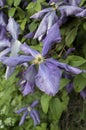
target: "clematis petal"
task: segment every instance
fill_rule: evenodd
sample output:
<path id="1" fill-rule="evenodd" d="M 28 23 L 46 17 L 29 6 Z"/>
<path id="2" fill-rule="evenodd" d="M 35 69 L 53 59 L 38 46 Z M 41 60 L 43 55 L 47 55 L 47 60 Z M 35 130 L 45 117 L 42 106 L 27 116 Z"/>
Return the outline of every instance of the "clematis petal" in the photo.
<path id="1" fill-rule="evenodd" d="M 65 0 L 69 2 L 66 2 L 71 5 L 76 6 L 82 1 L 80 0 Z"/>
<path id="2" fill-rule="evenodd" d="M 36 106 L 36 104 L 37 106 L 39 102 L 38 101 L 38 100 L 36 100 L 29 106 L 32 108 Z"/>
<path id="3" fill-rule="evenodd" d="M 82 90 L 80 93 L 81 97 L 84 99 L 86 99 L 86 90 Z"/>
<path id="4" fill-rule="evenodd" d="M 40 54 L 39 52 L 31 48 L 25 43 L 21 45 L 21 50 L 25 52 L 26 54 L 30 54 L 34 57 L 35 57 Z"/>
<path id="5" fill-rule="evenodd" d="M 55 12 L 56 11 L 52 11 L 48 13 L 44 16 L 44 17 L 39 26 L 35 34 L 34 38 L 38 38 L 40 41 L 46 33 L 47 32 L 48 34 L 48 31 L 52 26 L 56 21 L 57 23 L 58 18 Z"/>
<path id="6" fill-rule="evenodd" d="M 12 44 L 11 50 L 10 57 L 13 56 L 13 57 L 17 56 L 20 49 L 20 47 L 21 43 L 17 40 L 15 40 Z M 7 66 L 5 75 L 5 79 L 7 79 L 11 76 L 14 71 L 15 67 L 11 67 Z"/>
<path id="7" fill-rule="evenodd" d="M 50 0 L 49 3 L 50 4 L 54 3 L 58 3 L 59 0 Z"/>
<path id="8" fill-rule="evenodd" d="M 44 44 L 42 52 L 42 55 L 45 56 L 51 48 L 54 43 L 56 42 L 60 42 L 61 40 L 61 36 L 59 27 L 57 23 L 56 23 L 49 29 L 51 30 L 49 30 L 47 35 L 43 41 Z"/>
<path id="9" fill-rule="evenodd" d="M 58 68 L 54 65 L 51 65 L 54 67 L 50 67 L 42 63 L 42 64 L 39 65 L 39 68 L 38 73 L 36 77 L 36 84 L 39 89 L 44 92 L 50 95 L 54 95 L 53 96 L 58 92 L 60 83 L 61 73 L 60 69 Z"/>
<path id="10" fill-rule="evenodd" d="M 21 126 L 24 122 L 26 118 L 27 114 L 28 116 L 28 111 L 25 111 L 19 123 L 19 126 Z"/>
<path id="11" fill-rule="evenodd" d="M 24 107 L 20 109 L 15 111 L 15 113 L 20 114 L 22 112 L 28 110 L 26 109 L 28 108 Z"/>
<path id="12" fill-rule="evenodd" d="M 9 40 L 7 39 L 2 39 L 4 40 L 0 40 L 0 48 L 6 47 L 10 47 L 11 44 Z"/>
<path id="13" fill-rule="evenodd" d="M 70 93 L 73 89 L 74 86 L 72 82 L 69 83 L 69 84 L 65 86 L 68 93 Z"/>
<path id="14" fill-rule="evenodd" d="M 13 39 L 17 40 L 18 38 L 19 33 L 20 35 L 19 24 L 13 19 L 15 18 L 10 17 L 8 22 L 7 29 L 11 34 L 13 38 Z"/>
<path id="15" fill-rule="evenodd" d="M 23 96 L 27 96 L 26 95 L 33 92 L 34 90 L 34 83 L 26 82 L 24 86 L 23 87 L 23 91 L 22 92 Z"/>
<path id="16" fill-rule="evenodd" d="M 40 123 L 40 119 L 37 111 L 33 109 L 33 110 L 30 111 L 30 116 L 33 120 L 34 122 L 34 126 L 35 126 Z"/>
<path id="17" fill-rule="evenodd" d="M 24 73 L 23 75 L 25 80 L 26 80 L 33 83 L 36 75 L 37 73 L 37 72 L 36 68 L 34 64 L 32 64 Z"/>
<path id="18" fill-rule="evenodd" d="M 1 11 L 0 14 L 0 25 L 5 26 L 7 22 L 7 19 L 5 14 Z"/>
<path id="19" fill-rule="evenodd" d="M 58 18 L 55 11 L 51 11 L 53 12 L 50 12 L 49 16 L 48 14 L 47 23 L 48 23 L 47 32 L 48 34 L 48 31 L 52 26 L 54 24 L 58 21 Z"/>
<path id="20" fill-rule="evenodd" d="M 64 56 L 64 59 L 66 59 L 68 55 L 72 53 L 74 50 L 75 52 L 75 48 L 69 48 L 66 52 Z"/>
<path id="21" fill-rule="evenodd" d="M 50 14 L 50 12 L 46 14 L 43 18 L 35 34 L 34 39 L 40 37 L 42 34 L 42 38 L 46 33 L 48 25 L 47 20 L 47 19 Z"/>
<path id="22" fill-rule="evenodd" d="M 20 41 L 16 40 L 12 42 L 11 52 L 10 56 L 17 56 L 20 49 L 21 43 Z"/>
<path id="23" fill-rule="evenodd" d="M 60 11 L 61 14 L 59 19 L 58 20 L 58 24 L 60 28 L 64 23 L 67 23 L 65 22 L 69 19 L 65 16 L 67 15 L 62 11 Z"/>
<path id="24" fill-rule="evenodd" d="M 4 49 L 4 50 L 0 52 L 0 57 L 7 55 L 11 50 L 11 48 L 8 48 Z"/>
<path id="25" fill-rule="evenodd" d="M 35 31 L 33 32 L 31 32 L 25 35 L 24 37 L 27 39 L 33 38 L 35 33 Z"/>
<path id="26" fill-rule="evenodd" d="M 24 96 L 34 91 L 34 87 L 35 77 L 37 73 L 36 69 L 34 65 L 31 65 L 23 74 L 23 78 L 25 82 L 26 83 L 21 84 L 23 89 L 22 92 Z"/>
<path id="27" fill-rule="evenodd" d="M 34 59 L 33 58 L 32 56 L 28 56 L 20 55 L 22 56 L 12 57 L 5 57 L 7 56 L 0 57 L 0 61 L 4 64 L 8 65 L 6 66 L 15 67 L 17 65 L 21 64 L 25 62 L 28 62 Z"/>
<path id="28" fill-rule="evenodd" d="M 86 9 L 85 9 L 79 13 L 76 14 L 77 17 L 86 17 Z"/>
<path id="29" fill-rule="evenodd" d="M 69 65 L 55 60 L 51 58 L 46 60 L 54 64 L 61 69 L 63 69 L 68 72 L 74 74 L 79 74 L 83 72 L 86 72 L 86 70 L 80 70 L 79 68 L 73 67 Z"/>
<path id="30" fill-rule="evenodd" d="M 2 39 L 6 38 L 6 30 L 5 26 L 0 25 L 0 40 L 4 40 Z"/>
<path id="31" fill-rule="evenodd" d="M 11 67 L 7 66 L 5 74 L 5 79 L 7 79 L 11 76 L 14 71 L 15 67 Z"/>
<path id="32" fill-rule="evenodd" d="M 36 13 L 29 18 L 32 18 L 37 19 L 41 18 L 47 13 L 53 10 L 51 9 L 53 8 L 46 8 L 48 9 L 44 9 Z"/>
<path id="33" fill-rule="evenodd" d="M 78 5 L 77 4 L 76 0 L 69 0 L 69 4 L 74 6 Z"/>
<path id="34" fill-rule="evenodd" d="M 59 6 L 58 9 L 59 11 L 63 11 L 66 15 L 66 16 L 75 15 L 78 13 L 79 13 L 84 10 L 82 9 L 81 8 L 76 6 L 72 6 L 66 5 L 67 6 L 63 5 L 65 6 Z"/>
<path id="35" fill-rule="evenodd" d="M 3 7 L 5 4 L 5 0 L 0 0 L 0 7 Z"/>

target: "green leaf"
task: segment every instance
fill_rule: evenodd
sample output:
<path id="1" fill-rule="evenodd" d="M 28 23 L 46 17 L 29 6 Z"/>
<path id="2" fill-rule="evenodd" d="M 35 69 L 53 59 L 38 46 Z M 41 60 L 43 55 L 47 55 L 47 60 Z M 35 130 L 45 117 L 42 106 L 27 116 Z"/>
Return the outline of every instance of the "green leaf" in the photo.
<path id="1" fill-rule="evenodd" d="M 31 2 L 31 4 L 30 2 L 26 8 L 27 10 L 31 9 L 35 9 L 34 8 L 36 4 L 35 2 Z"/>
<path id="2" fill-rule="evenodd" d="M 27 19 L 25 18 L 26 19 L 22 20 L 22 22 L 20 26 L 21 30 L 24 30 L 25 28 L 25 24 L 26 26 Z"/>
<path id="3" fill-rule="evenodd" d="M 14 6 L 16 7 L 20 4 L 21 0 L 14 0 Z"/>
<path id="4" fill-rule="evenodd" d="M 36 29 L 38 24 L 34 22 L 32 22 L 29 27 L 30 31 L 32 32 Z"/>
<path id="5" fill-rule="evenodd" d="M 64 109 L 63 110 L 63 105 L 61 101 L 57 98 L 53 99 L 50 103 L 50 113 L 51 119 L 56 120 L 58 121 L 60 118 Z"/>
<path id="6" fill-rule="evenodd" d="M 71 43 L 72 44 L 76 37 L 78 28 L 76 28 L 78 27 L 74 28 L 70 31 L 66 37 L 65 41 L 67 46 L 70 47 Z"/>
<path id="7" fill-rule="evenodd" d="M 13 0 L 7 0 L 7 4 L 11 6 L 13 4 Z"/>
<path id="8" fill-rule="evenodd" d="M 66 86 L 70 81 L 69 79 L 63 78 L 60 80 L 60 89 L 58 90 L 60 90 Z"/>
<path id="9" fill-rule="evenodd" d="M 86 78 L 81 74 L 77 75 L 76 76 L 74 79 L 74 90 L 77 92 L 81 92 L 79 91 L 83 90 L 86 85 Z"/>
<path id="10" fill-rule="evenodd" d="M 50 101 L 52 97 L 48 95 L 44 94 L 41 98 L 41 105 L 42 109 L 45 114 L 48 112 L 49 104 Z"/>
<path id="11" fill-rule="evenodd" d="M 45 0 L 37 0 L 38 4 L 39 3 L 45 2 Z"/>
<path id="12" fill-rule="evenodd" d="M 23 11 L 24 10 L 19 7 L 17 7 L 17 9 L 18 13 L 17 13 L 21 20 L 22 19 L 25 17 L 25 12 Z"/>
<path id="13" fill-rule="evenodd" d="M 41 9 L 41 4 L 38 2 L 36 2 L 35 9 L 36 11 L 40 11 Z"/>
<path id="14" fill-rule="evenodd" d="M 86 60 L 86 43 L 84 43 L 82 47 L 82 52 Z M 85 41 L 85 40 L 84 39 L 84 41 Z"/>
<path id="15" fill-rule="evenodd" d="M 59 126 L 58 122 L 53 122 L 55 123 L 51 123 L 50 128 L 50 130 L 61 130 Z"/>
<path id="16" fill-rule="evenodd" d="M 2 88 L 2 90 L 0 90 L 0 102 L 0 107 L 5 104 L 5 105 L 8 104 L 9 104 L 9 103 L 12 99 L 12 95 L 15 91 L 16 90 L 15 87 L 16 82 L 18 82 L 18 79 L 15 79 L 17 73 L 15 73 L 7 80 L 3 79 L 5 78 L 0 79 L 0 89 Z"/>
<path id="17" fill-rule="evenodd" d="M 38 45 L 32 46 L 31 47 L 36 50 L 38 50 L 41 54 L 42 50 L 42 47 L 39 43 Z"/>
<path id="18" fill-rule="evenodd" d="M 36 129 L 37 130 L 46 130 L 47 128 L 46 129 L 47 125 L 46 123 L 42 123 L 41 126 L 37 126 Z"/>
<path id="19" fill-rule="evenodd" d="M 63 109 L 66 110 L 67 108 L 67 106 L 69 102 L 69 98 L 68 94 L 66 90 L 65 89 L 62 93 L 62 97 L 61 97 L 63 105 Z"/>
<path id="20" fill-rule="evenodd" d="M 59 98 L 55 98 L 51 100 L 50 105 L 50 114 L 49 115 L 51 120 L 58 121 L 59 121 L 60 118 L 63 112 L 67 110 L 67 106 L 69 101 L 69 97 L 66 91 L 64 91 L 66 90 L 62 91 L 62 95 L 61 100 Z"/>
<path id="21" fill-rule="evenodd" d="M 73 56 L 68 56 L 66 60 L 68 61 L 66 62 L 73 66 L 77 67 L 85 63 L 86 63 L 86 59 L 83 58 L 83 57 L 72 55 Z"/>
<path id="22" fill-rule="evenodd" d="M 10 16 L 13 17 L 14 16 L 16 9 L 17 8 L 10 8 L 8 12 L 9 18 Z"/>
<path id="23" fill-rule="evenodd" d="M 80 6 L 84 6 L 83 5 L 86 1 L 86 0 L 81 0 L 80 5 Z"/>

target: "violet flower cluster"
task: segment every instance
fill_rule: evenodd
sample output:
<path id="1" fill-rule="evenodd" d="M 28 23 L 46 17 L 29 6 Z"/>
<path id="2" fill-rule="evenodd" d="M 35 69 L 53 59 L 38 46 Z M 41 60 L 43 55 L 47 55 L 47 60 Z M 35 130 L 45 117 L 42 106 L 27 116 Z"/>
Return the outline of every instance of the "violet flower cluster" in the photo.
<path id="1" fill-rule="evenodd" d="M 85 17 L 86 15 L 86 11 L 83 7 L 79 7 L 80 0 L 65 0 L 61 1 L 57 0 L 50 0 L 49 5 L 51 6 L 38 12 L 29 18 L 37 19 L 41 19 L 42 20 L 37 29 L 35 32 L 30 33 L 25 37 L 28 38 L 34 37 L 32 38 L 40 40 L 44 43 L 43 44 L 42 53 L 39 53 L 38 51 L 31 48 L 25 43 L 22 44 L 18 39 L 20 32 L 18 23 L 11 16 L 8 21 L 1 10 L 0 15 L 0 62 L 1 62 L 7 66 L 5 77 L 6 79 L 10 77 L 14 71 L 17 65 L 22 65 L 23 63 L 27 63 L 27 69 L 23 72 L 22 77 L 20 83 L 21 87 L 21 91 L 23 95 L 24 96 L 29 94 L 30 93 L 34 92 L 36 85 L 39 90 L 49 95 L 54 96 L 58 93 L 60 86 L 60 81 L 62 77 L 62 73 L 65 72 L 69 73 L 74 76 L 75 75 L 86 72 L 86 70 L 82 70 L 80 69 L 58 61 L 53 58 L 47 56 L 49 51 L 55 43 L 60 43 L 62 39 L 60 31 L 60 26 L 61 28 L 62 24 L 66 22 L 68 18 L 68 16 L 81 17 Z M 33 120 L 35 126 L 40 123 L 40 120 L 37 111 L 33 109 L 36 105 L 37 105 L 38 101 L 36 101 L 29 107 L 24 107 L 17 111 L 15 112 L 19 114 L 19 113 L 24 112 L 24 113 L 19 124 L 19 126 L 23 124 L 25 120 L 28 113 Z M 65 56 L 65 59 L 69 53 L 74 50 L 74 47 L 71 51 L 71 48 Z M 0 6 L 4 5 L 3 1 L 1 1 Z M 58 16 L 56 12 L 60 12 L 60 16 Z M 21 50 L 23 54 L 18 54 Z M 9 32 L 10 37 L 6 36 Z"/>

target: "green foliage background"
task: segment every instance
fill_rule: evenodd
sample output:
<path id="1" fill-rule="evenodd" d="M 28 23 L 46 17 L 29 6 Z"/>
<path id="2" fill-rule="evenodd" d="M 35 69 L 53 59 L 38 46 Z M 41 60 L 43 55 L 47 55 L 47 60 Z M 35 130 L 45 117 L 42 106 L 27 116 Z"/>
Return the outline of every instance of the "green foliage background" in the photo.
<path id="1" fill-rule="evenodd" d="M 85 88 L 86 84 L 86 75 L 84 74 L 77 75 L 74 79 L 74 89 L 72 93 L 70 94 L 67 93 L 65 87 L 70 81 L 70 80 L 62 78 L 60 85 L 60 90 L 58 94 L 54 97 L 49 96 L 45 94 L 36 88 L 35 92 L 27 96 L 23 97 L 20 91 L 20 87 L 18 83 L 19 79 L 18 74 L 22 69 L 17 68 L 14 74 L 7 80 L 4 79 L 5 66 L 1 64 L 0 65 L 0 129 L 5 130 L 85 130 L 86 128 L 86 100 L 83 100 L 80 95 L 79 92 Z M 57 45 L 50 51 L 50 55 L 58 60 L 69 64 L 73 66 L 78 67 L 82 69 L 86 69 L 86 18 L 79 19 L 72 17 L 61 27 L 61 32 L 63 39 L 61 43 L 62 44 Z M 7 4 L 2 8 L 0 9 L 3 10 L 8 16 L 9 17 L 14 17 L 16 21 L 20 24 L 21 32 L 19 39 L 22 42 L 26 42 L 32 47 L 35 49 L 39 50 L 41 52 L 42 48 L 42 44 L 37 41 L 32 39 L 28 40 L 24 38 L 24 35 L 35 30 L 41 21 L 37 20 L 31 20 L 30 17 L 33 14 L 41 10 L 42 6 L 44 6 L 48 7 L 48 4 L 44 1 L 46 0 L 38 0 L 35 2 L 29 1 L 31 0 L 26 0 L 28 3 L 27 7 L 23 7 L 22 5 L 22 1 L 20 0 L 7 0 Z M 15 110 L 17 110 L 26 105 L 31 103 L 36 99 L 40 100 L 39 101 L 39 105 L 37 106 L 37 110 L 39 110 L 41 120 L 41 124 L 38 126 L 34 128 L 32 119 L 28 116 L 25 122 L 22 126 L 18 126 L 18 124 L 22 115 L 23 114 L 19 115 L 15 114 Z M 69 47 L 75 47 L 76 49 L 74 53 L 73 53 L 64 60 L 63 57 L 65 53 Z M 86 0 L 82 0 L 80 6 L 84 5 L 85 7 L 86 5 Z"/>

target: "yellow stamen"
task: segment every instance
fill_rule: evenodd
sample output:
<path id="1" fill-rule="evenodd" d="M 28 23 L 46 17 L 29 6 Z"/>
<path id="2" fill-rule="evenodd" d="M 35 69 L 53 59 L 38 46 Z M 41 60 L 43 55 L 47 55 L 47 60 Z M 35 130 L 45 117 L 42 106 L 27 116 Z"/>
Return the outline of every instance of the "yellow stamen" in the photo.
<path id="1" fill-rule="evenodd" d="M 29 112 L 31 111 L 31 107 L 29 107 L 27 108 Z"/>
<path id="2" fill-rule="evenodd" d="M 53 2 L 49 5 L 51 5 L 53 10 L 55 10 L 59 7 L 58 6 L 55 2 Z"/>
<path id="3" fill-rule="evenodd" d="M 34 64 L 39 64 L 43 62 L 44 60 L 41 54 L 40 54 L 38 55 L 37 55 L 35 59 L 33 61 Z"/>

